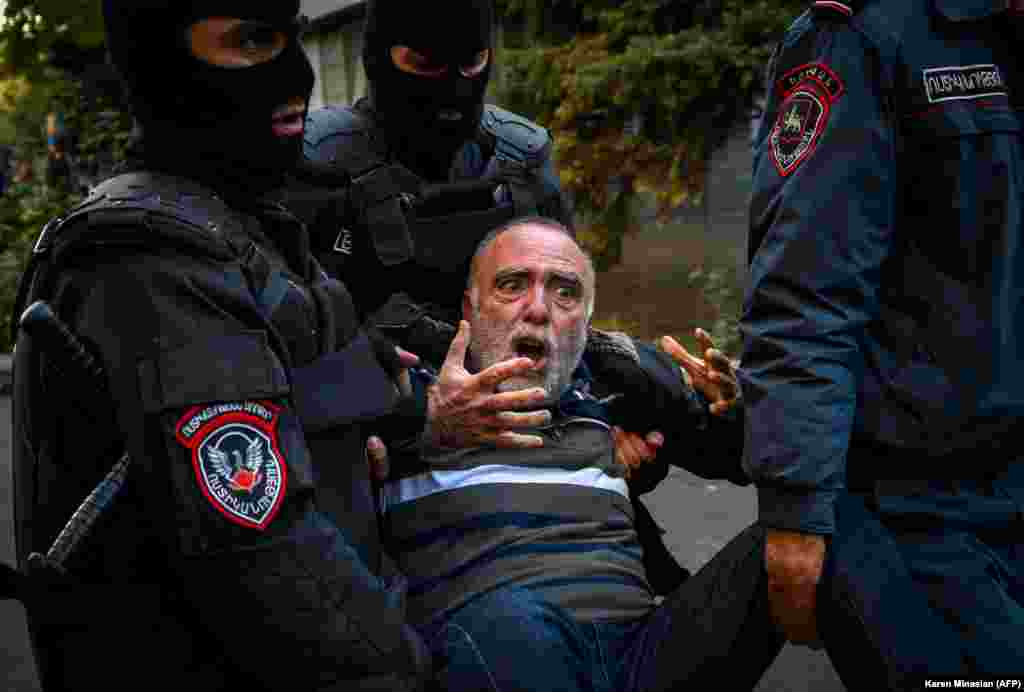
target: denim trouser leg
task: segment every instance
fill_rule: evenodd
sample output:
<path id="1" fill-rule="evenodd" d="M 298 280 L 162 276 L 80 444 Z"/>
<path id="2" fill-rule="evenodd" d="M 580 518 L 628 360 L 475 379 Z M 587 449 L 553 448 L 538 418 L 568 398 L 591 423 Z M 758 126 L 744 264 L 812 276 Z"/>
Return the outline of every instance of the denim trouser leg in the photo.
<path id="1" fill-rule="evenodd" d="M 455 692 L 604 692 L 606 687 L 594 687 L 594 641 L 586 625 L 577 624 L 558 608 L 552 606 L 525 589 L 508 588 L 494 591 L 478 598 L 446 617 L 443 622 L 428 628 L 425 635 L 441 666 L 438 678 L 440 689 Z"/>

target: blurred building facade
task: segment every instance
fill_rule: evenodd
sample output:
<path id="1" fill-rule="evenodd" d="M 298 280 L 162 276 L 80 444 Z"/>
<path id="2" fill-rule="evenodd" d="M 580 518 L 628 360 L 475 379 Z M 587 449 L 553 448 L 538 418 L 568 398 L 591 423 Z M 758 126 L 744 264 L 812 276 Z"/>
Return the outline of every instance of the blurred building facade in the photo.
<path id="1" fill-rule="evenodd" d="M 301 0 L 301 11 L 311 22 L 310 28 L 304 39 L 304 45 L 317 77 L 309 108 L 316 108 L 329 104 L 349 104 L 366 93 L 366 80 L 362 65 L 362 21 L 365 14 L 365 0 Z"/>

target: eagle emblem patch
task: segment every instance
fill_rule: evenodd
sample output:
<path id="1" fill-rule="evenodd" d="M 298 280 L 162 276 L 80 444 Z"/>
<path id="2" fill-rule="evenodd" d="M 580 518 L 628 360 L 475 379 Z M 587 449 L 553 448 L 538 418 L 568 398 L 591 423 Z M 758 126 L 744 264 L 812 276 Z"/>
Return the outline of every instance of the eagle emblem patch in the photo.
<path id="1" fill-rule="evenodd" d="M 270 524 L 279 509 L 285 495 L 287 477 L 285 464 L 277 440 L 278 407 L 266 402 L 245 401 L 193 408 L 176 425 L 176 435 L 180 443 L 191 450 L 193 466 L 199 488 L 214 508 L 232 522 L 244 527 L 263 530 Z"/>
<path id="2" fill-rule="evenodd" d="M 828 121 L 832 104 L 845 93 L 845 85 L 828 67 L 819 63 L 810 63 L 790 71 L 775 83 L 782 100 L 774 126 L 768 137 L 770 156 L 780 176 L 787 177 L 805 160 L 812 154 Z"/>
<path id="3" fill-rule="evenodd" d="M 774 127 L 769 136 L 769 142 L 772 160 L 781 176 L 785 177 L 792 173 L 813 150 L 828 118 L 829 104 L 811 89 L 794 91 L 783 103 Z"/>

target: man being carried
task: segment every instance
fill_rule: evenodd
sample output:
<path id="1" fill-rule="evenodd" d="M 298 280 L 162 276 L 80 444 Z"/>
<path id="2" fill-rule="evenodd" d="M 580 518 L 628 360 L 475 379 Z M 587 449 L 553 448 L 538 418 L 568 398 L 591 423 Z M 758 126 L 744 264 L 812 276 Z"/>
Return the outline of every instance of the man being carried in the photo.
<path id="1" fill-rule="evenodd" d="M 614 405 L 590 395 L 588 373 L 581 361 L 594 302 L 594 268 L 567 230 L 552 220 L 533 218 L 513 222 L 488 234 L 473 259 L 460 328 L 438 381 L 431 386 L 444 389 L 471 372 L 525 356 L 534 362 L 534 369 L 500 384 L 502 392 L 542 387 L 547 393 L 551 422 L 531 432 L 543 437 L 544 447 L 511 450 L 493 446 L 425 450 L 420 473 L 386 482 L 382 490 L 390 548 L 410 581 L 409 619 L 441 644 L 448 690 L 650 690 L 712 681 L 721 689 L 752 689 L 783 644 L 768 615 L 764 566 L 764 531 L 751 526 L 659 605 L 646 576 L 622 465 L 616 461 L 613 429 Z M 666 444 L 708 467 L 689 421 L 666 433 Z M 736 455 L 723 454 L 719 476 L 745 482 Z M 662 343 L 681 361 L 684 351 L 668 337 Z"/>

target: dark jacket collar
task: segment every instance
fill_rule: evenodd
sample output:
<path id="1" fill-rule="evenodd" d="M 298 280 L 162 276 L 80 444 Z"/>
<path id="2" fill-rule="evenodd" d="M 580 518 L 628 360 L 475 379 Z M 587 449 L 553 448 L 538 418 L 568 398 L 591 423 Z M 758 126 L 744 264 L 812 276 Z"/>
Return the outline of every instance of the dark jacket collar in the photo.
<path id="1" fill-rule="evenodd" d="M 995 14 L 1005 11 L 1008 6 L 1007 0 L 933 0 L 937 11 L 946 18 L 952 21 L 973 21 L 987 18 Z"/>

